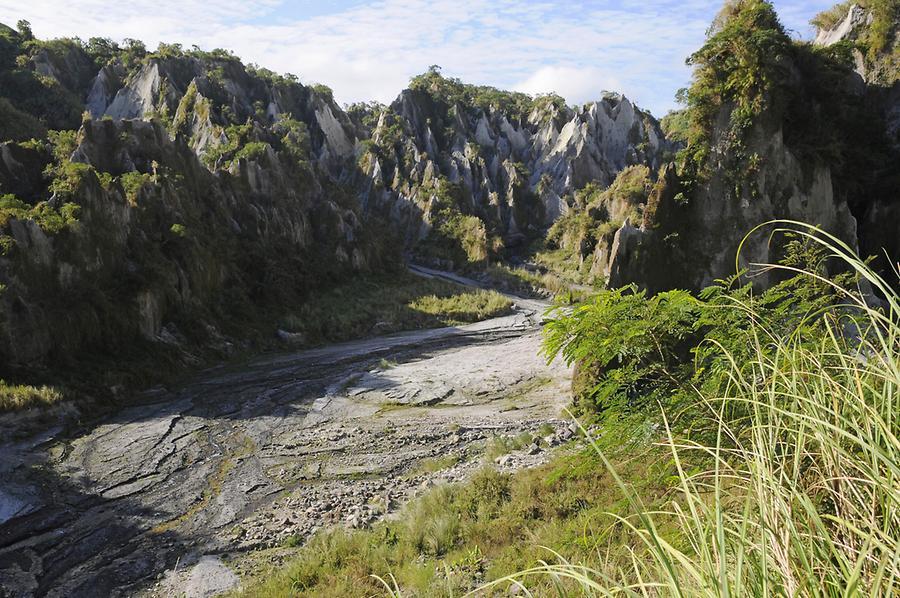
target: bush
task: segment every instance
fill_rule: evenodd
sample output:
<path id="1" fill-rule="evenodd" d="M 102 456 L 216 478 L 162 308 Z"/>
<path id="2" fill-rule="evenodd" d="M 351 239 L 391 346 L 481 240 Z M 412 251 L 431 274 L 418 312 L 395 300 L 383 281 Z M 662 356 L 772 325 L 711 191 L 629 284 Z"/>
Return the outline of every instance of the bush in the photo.
<path id="1" fill-rule="evenodd" d="M 47 386 L 11 385 L 0 379 L 0 413 L 19 410 L 41 406 L 50 406 L 62 400 L 63 394 L 60 390 Z"/>
<path id="2" fill-rule="evenodd" d="M 46 232 L 53 234 L 57 233 L 77 222 L 80 209 L 79 205 L 72 203 L 64 203 L 58 211 L 45 202 L 41 202 L 33 206 L 29 205 L 12 195 L 0 195 L 0 227 L 5 227 L 9 219 L 13 218 L 21 220 L 32 220 Z M 15 244 L 11 237 L 4 236 L 2 244 L 4 254 L 10 251 Z"/>
<path id="3" fill-rule="evenodd" d="M 900 497 L 896 482 L 900 451 L 900 413 L 895 402 L 900 388 L 900 299 L 890 284 L 879 277 L 837 239 L 805 229 L 801 234 L 863 278 L 885 298 L 885 309 L 873 308 L 855 291 L 856 285 L 830 284 L 814 269 L 802 275 L 801 288 L 827 288 L 827 293 L 813 293 L 820 308 L 783 310 L 785 298 L 767 307 L 743 298 L 721 305 L 721 318 L 753 323 L 741 336 L 741 346 L 720 343 L 711 348 L 726 372 L 712 388 L 695 387 L 690 396 L 700 407 L 694 426 L 705 427 L 705 433 L 688 438 L 668 425 L 675 412 L 664 404 L 665 444 L 677 471 L 669 515 L 649 510 L 597 449 L 634 515 L 618 520 L 623 532 L 641 540 L 628 567 L 604 560 L 602 545 L 594 562 L 584 568 L 563 562 L 535 567 L 512 577 L 524 580 L 544 576 L 586 596 L 611 595 L 626 591 L 664 596 L 791 596 L 892 595 L 900 580 L 900 518 L 895 507 Z M 693 471 L 685 465 L 697 455 L 704 455 L 710 465 Z M 674 517 L 674 530 L 661 527 L 667 517 Z"/>
<path id="4" fill-rule="evenodd" d="M 697 387 L 714 392 L 729 379 L 730 364 L 718 349 L 725 348 L 735 355 L 744 356 L 759 325 L 788 334 L 799 329 L 810 343 L 821 337 L 827 325 L 826 319 L 804 319 L 807 314 L 834 311 L 839 297 L 828 283 L 805 276 L 795 276 L 762 293 L 755 293 L 751 284 L 740 285 L 741 274 L 702 291 L 696 298 L 685 291 L 669 291 L 651 297 L 633 287 L 601 292 L 588 302 L 571 310 L 565 305 L 557 307 L 558 316 L 547 323 L 544 351 L 548 357 L 562 356 L 569 363 L 579 363 L 581 369 L 593 373 L 594 378 L 580 396 L 578 406 L 589 413 L 652 408 L 659 404 L 669 407 L 690 402 Z M 785 267 L 808 270 L 826 277 L 828 260 L 816 246 L 795 238 L 786 244 Z M 845 285 L 851 282 L 846 273 L 835 277 L 835 284 Z M 735 304 L 748 306 L 747 313 L 731 309 Z"/>

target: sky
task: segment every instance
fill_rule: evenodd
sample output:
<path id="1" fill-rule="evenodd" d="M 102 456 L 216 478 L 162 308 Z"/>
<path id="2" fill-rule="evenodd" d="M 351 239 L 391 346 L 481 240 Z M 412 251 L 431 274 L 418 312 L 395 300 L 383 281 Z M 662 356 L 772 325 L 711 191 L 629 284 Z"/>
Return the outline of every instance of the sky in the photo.
<path id="1" fill-rule="evenodd" d="M 619 91 L 659 117 L 675 107 L 674 92 L 689 83 L 691 73 L 684 60 L 703 43 L 705 32 L 721 5 L 721 0 L 361 0 L 131 0 L 122 3 L 99 0 L 0 0 L 0 22 L 13 26 L 20 19 L 27 19 L 39 38 L 76 36 L 142 39 L 152 49 L 161 41 L 208 49 L 227 48 L 243 59 L 278 72 L 295 74 L 305 83 L 324 83 L 332 88 L 339 103 L 373 100 L 391 102 L 414 75 L 424 72 L 431 65 L 441 65 L 444 74 L 467 82 L 532 93 L 558 92 L 572 105 L 598 99 L 603 91 Z M 782 21 L 795 37 L 808 39 L 814 34 L 807 21 L 838 0 L 774 0 Z"/>

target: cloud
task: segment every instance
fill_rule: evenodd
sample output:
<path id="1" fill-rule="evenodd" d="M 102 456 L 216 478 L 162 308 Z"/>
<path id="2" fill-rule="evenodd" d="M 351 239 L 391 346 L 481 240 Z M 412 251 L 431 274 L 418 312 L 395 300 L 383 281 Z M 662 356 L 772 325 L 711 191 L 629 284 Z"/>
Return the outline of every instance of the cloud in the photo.
<path id="1" fill-rule="evenodd" d="M 719 4 L 708 0 L 532 0 L 383 0 L 350 3 L 316 4 L 314 13 L 303 3 L 284 0 L 250 0 L 225 2 L 210 0 L 134 0 L 119 3 L 97 0 L 0 0 L 0 22 L 29 19 L 38 37 L 81 36 L 143 39 L 151 48 L 161 41 L 230 49 L 246 60 L 277 71 L 294 73 L 304 81 L 329 84 L 341 102 L 368 100 L 391 101 L 412 77 L 433 64 L 442 65 L 446 74 L 474 83 L 537 92 L 556 91 L 575 104 L 597 97 L 604 89 L 620 91 L 659 116 L 673 106 L 674 91 L 690 79 L 683 59 L 703 43 L 704 33 Z M 807 7 L 806 19 L 831 0 L 792 1 L 786 10 L 793 25 Z"/>
<path id="2" fill-rule="evenodd" d="M 600 97 L 602 92 L 622 89 L 623 85 L 618 79 L 607 74 L 596 68 L 571 66 L 546 66 L 539 69 L 528 78 L 513 85 L 512 89 L 533 95 L 554 92 L 566 98 L 569 102 L 578 103 L 584 103 Z"/>

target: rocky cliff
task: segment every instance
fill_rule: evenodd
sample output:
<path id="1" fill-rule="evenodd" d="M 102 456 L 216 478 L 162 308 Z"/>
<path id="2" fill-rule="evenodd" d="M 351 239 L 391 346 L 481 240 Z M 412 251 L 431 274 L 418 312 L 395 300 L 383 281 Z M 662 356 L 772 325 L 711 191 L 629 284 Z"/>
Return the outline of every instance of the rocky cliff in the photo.
<path id="1" fill-rule="evenodd" d="M 748 231 L 772 219 L 789 219 L 815 224 L 842 239 L 865 255 L 877 255 L 885 272 L 900 257 L 898 213 L 900 176 L 896 131 L 897 97 L 896 73 L 890 79 L 886 65 L 897 56 L 897 16 L 892 17 L 891 43 L 874 55 L 856 40 L 872 38 L 864 29 L 876 22 L 870 10 L 855 4 L 837 7 L 841 17 L 831 29 L 821 31 L 814 46 L 790 41 L 769 4 L 756 0 L 728 3 L 711 31 L 707 45 L 690 59 L 695 66 L 694 84 L 688 92 L 688 109 L 679 116 L 685 129 L 674 133 L 688 144 L 676 163 L 670 165 L 642 207 L 642 222 L 626 222 L 618 232 L 598 244 L 594 260 L 600 258 L 611 287 L 634 283 L 654 291 L 678 287 L 699 288 L 735 271 L 736 248 Z M 779 260 L 781 246 L 758 234 L 742 248 L 740 264 L 769 263 Z M 763 286 L 771 282 L 767 275 L 754 279 Z M 744 56 L 743 62 L 729 62 L 729 56 Z"/>
<path id="2" fill-rule="evenodd" d="M 0 354 L 5 367 L 67 359 L 86 351 L 119 352 L 143 346 L 167 347 L 175 354 L 199 341 L 227 353 L 231 339 L 247 332 L 245 324 L 347 276 L 396 263 L 400 259 L 374 218 L 364 223 L 354 191 L 341 182 L 354 162 L 355 133 L 351 122 L 329 96 L 267 72 L 249 72 L 239 61 L 223 53 L 190 56 L 178 51 L 131 57 L 122 52 L 89 77 L 75 76 L 72 65 L 94 64 L 96 59 L 76 43 L 43 45 L 33 41 L 21 44 L 17 67 L 8 67 L 2 76 L 35 81 L 81 99 L 87 112 L 66 130 L 30 141 L 8 141 L 0 145 Z M 49 128 L 57 125 L 34 104 L 15 106 Z"/>
<path id="3" fill-rule="evenodd" d="M 399 250 L 441 267 L 456 268 L 501 260 L 550 234 L 549 243 L 568 248 L 590 278 L 616 286 L 633 282 L 652 290 L 702 286 L 733 271 L 735 248 L 750 228 L 777 217 L 820 224 L 866 254 L 898 255 L 897 208 L 900 95 L 896 81 L 896 19 L 886 32 L 879 2 L 844 5 L 821 23 L 817 46 L 792 42 L 764 0 L 729 2 L 705 45 L 691 60 L 697 70 L 686 110 L 668 117 L 666 128 L 622 95 L 607 94 L 598 101 L 573 108 L 554 95 L 535 97 L 464 84 L 433 69 L 414 79 L 391 105 L 337 106 L 329 90 L 245 64 L 226 51 L 205 52 L 164 45 L 152 53 L 133 40 L 122 46 L 104 39 L 37 41 L 26 28 L 0 27 L 0 223 L 0 355 L 6 364 L 37 364 L 90 347 L 107 350 L 139 341 L 178 348 L 197 337 L 227 350 L 229 324 L 309 295 L 322 286 L 359 272 L 400 264 Z M 777 260 L 779 248 L 759 238 L 744 248 L 745 263 Z"/>
<path id="4" fill-rule="evenodd" d="M 887 142 L 893 148 L 881 168 L 871 173 L 872 182 L 868 189 L 867 202 L 857 211 L 860 224 L 860 244 L 863 255 L 881 255 L 885 251 L 894 258 L 895 264 L 900 254 L 900 170 L 897 165 L 900 161 L 900 4 L 888 1 L 846 2 L 818 16 L 814 22 L 820 27 L 815 43 L 822 47 L 847 47 L 852 54 L 854 71 L 858 77 L 859 89 L 872 116 L 880 122 Z"/>
<path id="5" fill-rule="evenodd" d="M 655 170 L 673 152 L 655 120 L 622 96 L 612 95 L 574 110 L 555 97 L 536 98 L 466 85 L 431 71 L 416 80 L 391 106 L 338 107 L 328 90 L 243 64 L 231 54 L 162 46 L 152 54 L 135 41 L 121 47 L 107 40 L 41 42 L 25 31 L 3 27 L 0 38 L 2 93 L 12 119 L 0 123 L 0 194 L 2 201 L 0 276 L 0 355 L 7 366 L 45 362 L 90 350 L 114 351 L 140 343 L 171 346 L 174 352 L 199 340 L 227 351 L 229 340 L 242 333 L 233 326 L 250 312 L 259 313 L 310 295 L 318 288 L 359 272 L 399 264 L 399 248 L 451 268 L 502 256 L 504 248 L 538 236 L 570 206 L 572 192 L 591 181 L 607 186 L 626 165 L 644 164 Z M 52 109 L 59 98 L 66 111 Z"/>
<path id="6" fill-rule="evenodd" d="M 665 138 L 657 121 L 622 95 L 608 94 L 599 101 L 572 109 L 554 95 L 535 98 L 461 84 L 434 71 L 417 78 L 390 107 L 379 110 L 360 161 L 369 180 L 365 201 L 392 216 L 411 240 L 427 240 L 439 216 L 440 182 L 458 189 L 458 200 L 452 208 L 477 217 L 483 226 L 482 237 L 494 240 L 480 252 L 485 256 L 539 235 L 572 207 L 574 193 L 590 183 L 608 187 L 622 170 L 631 165 L 646 165 L 654 172 L 674 154 L 675 145 Z"/>

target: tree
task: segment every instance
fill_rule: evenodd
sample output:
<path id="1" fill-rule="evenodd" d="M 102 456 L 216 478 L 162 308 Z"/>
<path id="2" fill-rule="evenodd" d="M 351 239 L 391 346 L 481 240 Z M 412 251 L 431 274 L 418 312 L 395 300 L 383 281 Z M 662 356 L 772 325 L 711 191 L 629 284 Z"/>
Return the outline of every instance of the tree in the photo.
<path id="1" fill-rule="evenodd" d="M 20 35 L 23 39 L 23 41 L 29 41 L 35 39 L 32 30 L 31 25 L 29 21 L 23 19 L 17 22 L 17 29 Z"/>

